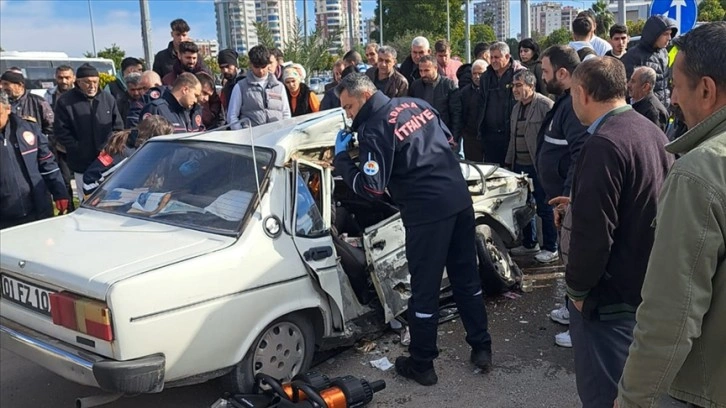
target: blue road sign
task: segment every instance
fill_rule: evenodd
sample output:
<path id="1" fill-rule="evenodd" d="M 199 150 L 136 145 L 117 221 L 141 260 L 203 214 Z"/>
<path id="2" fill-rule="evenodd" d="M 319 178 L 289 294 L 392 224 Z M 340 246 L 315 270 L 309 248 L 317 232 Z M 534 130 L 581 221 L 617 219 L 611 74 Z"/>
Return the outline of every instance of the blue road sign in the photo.
<path id="1" fill-rule="evenodd" d="M 698 9 L 696 0 L 653 0 L 650 9 L 650 15 L 665 15 L 672 19 L 676 20 L 678 24 L 678 34 L 681 35 L 686 33 L 694 27 L 697 19 Z"/>

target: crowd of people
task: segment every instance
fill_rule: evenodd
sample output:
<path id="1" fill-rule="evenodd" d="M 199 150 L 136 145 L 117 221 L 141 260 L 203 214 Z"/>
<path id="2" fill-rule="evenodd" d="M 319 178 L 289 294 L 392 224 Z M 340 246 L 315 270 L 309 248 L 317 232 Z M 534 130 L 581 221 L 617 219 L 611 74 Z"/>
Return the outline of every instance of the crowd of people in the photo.
<path id="1" fill-rule="evenodd" d="M 360 54 L 351 50 L 331 67 L 334 78 L 321 100 L 306 83 L 307 71 L 299 64 L 285 62 L 283 52 L 258 45 L 248 50 L 249 67 L 240 67 L 238 52 L 225 48 L 217 57 L 223 81 L 221 92 L 188 36 L 191 27 L 182 19 L 172 21 L 169 46 L 156 54 L 152 71 L 139 58 L 124 58 L 116 79 L 101 90 L 98 70 L 87 63 L 76 69 L 64 65 L 56 68 L 56 84 L 43 98 L 27 91 L 22 71 L 11 68 L 0 77 L 0 135 L 2 139 L 0 229 L 53 216 L 52 201 L 60 214 L 73 210 L 71 179 L 81 201 L 145 140 L 158 135 L 220 128 L 241 129 L 341 106 L 352 119 L 368 169 L 363 171 L 345 154 L 351 136 L 342 132 L 336 144 L 335 168 L 356 192 L 376 199 L 387 189 L 402 206 L 413 292 L 409 309 L 412 357 L 396 362 L 398 373 L 430 386 L 438 381 L 432 364 L 437 355 L 434 294 L 446 265 L 472 348 L 472 362 L 484 369 L 491 368 L 491 344 L 473 252 L 461 250 L 474 237 L 469 195 L 461 187 L 455 158 L 495 164 L 530 176 L 542 230 L 541 245 L 534 217 L 522 230 L 522 244 L 511 252 L 545 264 L 562 260 L 566 267 L 567 305 L 550 313 L 553 320 L 570 325 L 570 330 L 555 337 L 556 345 L 574 348 L 578 392 L 585 407 L 652 407 L 658 394 L 669 388 L 672 396 L 698 407 L 726 405 L 726 356 L 720 349 L 726 336 L 726 241 L 726 71 L 716 62 L 726 58 L 726 23 L 709 23 L 673 40 L 679 52 L 671 61 L 667 48 L 677 33 L 675 22 L 661 15 L 647 19 L 639 44 L 629 48 L 627 27 L 615 24 L 610 30 L 610 42 L 595 36 L 597 24 L 592 12 L 583 12 L 572 22 L 573 42 L 543 49 L 531 38 L 520 40 L 517 60 L 506 43 L 476 44 L 471 65 L 452 58 L 448 41 L 416 37 L 402 63 L 395 48 L 371 43 L 364 48 L 368 70 Z M 421 122 L 404 133 L 392 127 L 388 114 L 393 108 L 409 112 L 396 118 L 394 126 L 418 114 Z M 445 248 L 430 240 L 430 236 L 443 237 Z"/>

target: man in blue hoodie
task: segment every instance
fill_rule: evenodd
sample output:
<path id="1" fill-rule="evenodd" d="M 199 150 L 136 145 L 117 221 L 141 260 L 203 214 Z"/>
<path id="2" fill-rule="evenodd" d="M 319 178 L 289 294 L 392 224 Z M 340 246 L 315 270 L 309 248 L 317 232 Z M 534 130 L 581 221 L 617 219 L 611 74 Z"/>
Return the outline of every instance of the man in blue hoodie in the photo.
<path id="1" fill-rule="evenodd" d="M 676 21 L 662 15 L 656 15 L 650 17 L 645 23 L 639 43 L 625 54 L 621 59 L 626 69 L 627 78 L 630 79 L 635 69 L 640 66 L 647 66 L 653 68 L 656 73 L 656 81 L 654 89 L 655 95 L 666 108 L 670 107 L 669 72 L 669 59 L 667 47 L 672 37 L 676 36 L 678 30 Z"/>

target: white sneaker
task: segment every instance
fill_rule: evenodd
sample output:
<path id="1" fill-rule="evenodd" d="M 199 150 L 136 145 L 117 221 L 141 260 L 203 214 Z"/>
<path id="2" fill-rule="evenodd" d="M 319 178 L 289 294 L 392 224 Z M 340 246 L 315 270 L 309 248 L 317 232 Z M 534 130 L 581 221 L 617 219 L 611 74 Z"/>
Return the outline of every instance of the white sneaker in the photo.
<path id="1" fill-rule="evenodd" d="M 540 252 L 540 248 L 539 244 L 537 244 L 532 248 L 528 248 L 523 245 L 513 248 L 510 250 L 510 254 L 514 256 L 522 256 L 536 254 Z"/>
<path id="2" fill-rule="evenodd" d="M 567 348 L 571 348 L 572 344 L 570 335 L 569 330 L 568 331 L 560 333 L 555 336 L 555 344 L 561 347 Z"/>
<path id="3" fill-rule="evenodd" d="M 551 311 L 550 316 L 551 320 L 564 325 L 569 325 L 569 311 L 566 306 Z"/>
<path id="4" fill-rule="evenodd" d="M 534 256 L 535 260 L 540 263 L 547 264 L 555 262 L 559 259 L 559 256 L 558 251 L 552 252 L 546 250 L 542 250 Z"/>

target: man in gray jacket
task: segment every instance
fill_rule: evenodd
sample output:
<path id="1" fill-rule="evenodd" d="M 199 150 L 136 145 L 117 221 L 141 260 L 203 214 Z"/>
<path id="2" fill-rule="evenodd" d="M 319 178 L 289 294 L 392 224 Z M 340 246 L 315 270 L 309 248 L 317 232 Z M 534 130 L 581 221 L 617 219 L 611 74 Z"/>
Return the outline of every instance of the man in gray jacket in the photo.
<path id="1" fill-rule="evenodd" d="M 540 183 L 535 169 L 537 141 L 539 130 L 545 117 L 554 104 L 552 100 L 534 91 L 538 80 L 532 71 L 524 70 L 514 74 L 512 85 L 513 95 L 517 102 L 514 106 L 510 121 L 510 141 L 505 161 L 505 165 L 517 173 L 526 173 L 532 179 L 534 186 L 534 196 L 537 206 L 537 214 L 542 220 L 543 249 L 552 253 L 557 253 L 557 231 L 554 224 L 554 216 L 552 208 L 547 202 L 545 193 Z M 537 235 L 537 223 L 535 217 L 523 228 L 523 245 L 512 249 L 512 254 L 517 256 L 528 255 L 537 255 L 540 251 Z"/>
<path id="2" fill-rule="evenodd" d="M 270 52 L 262 44 L 251 48 L 248 54 L 250 62 L 250 71 L 246 78 L 239 81 L 232 91 L 227 112 L 227 122 L 233 130 L 240 129 L 247 126 L 246 123 L 248 118 L 251 127 L 291 118 L 291 114 L 284 85 L 268 72 L 268 66 L 270 62 Z"/>

